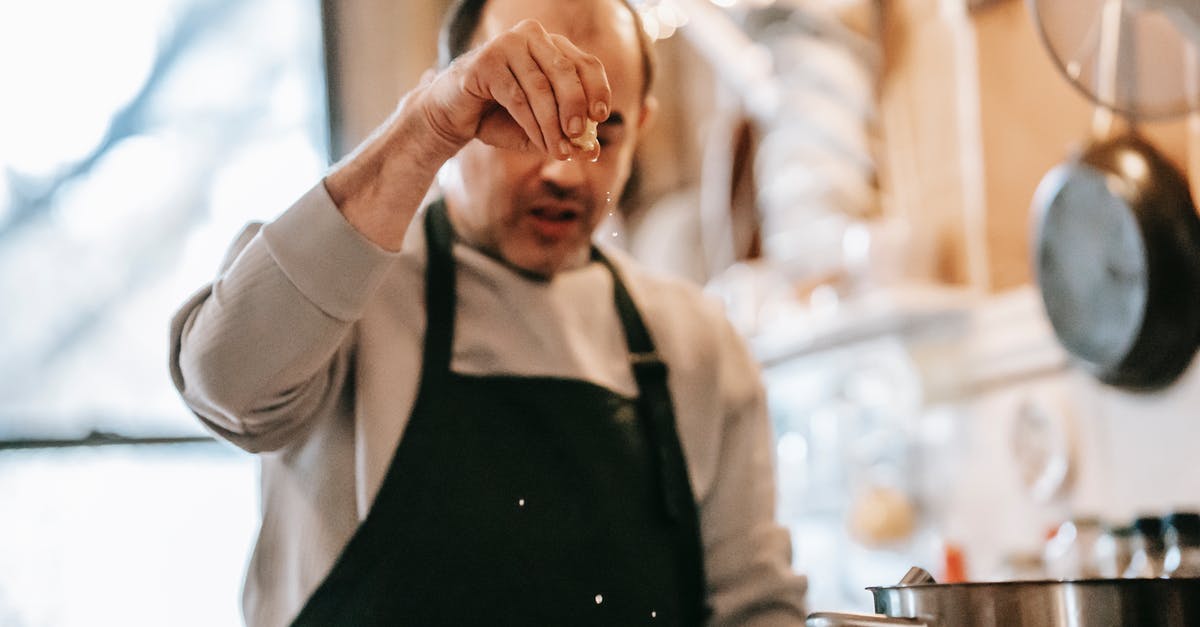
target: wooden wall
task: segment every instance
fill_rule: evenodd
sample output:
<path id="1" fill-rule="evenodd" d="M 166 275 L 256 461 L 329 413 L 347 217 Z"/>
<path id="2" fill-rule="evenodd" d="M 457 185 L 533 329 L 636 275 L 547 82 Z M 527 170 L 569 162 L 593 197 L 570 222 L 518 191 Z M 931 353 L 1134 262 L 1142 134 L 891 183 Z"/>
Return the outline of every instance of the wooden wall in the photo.
<path id="1" fill-rule="evenodd" d="M 393 111 L 401 96 L 417 84 L 423 72 L 436 64 L 437 31 L 450 0 L 428 0 L 397 2 L 393 0 L 324 0 L 323 7 L 327 24 L 327 36 L 335 47 L 331 60 L 330 79 L 335 101 L 331 104 L 334 122 L 332 141 L 334 157 L 339 158 L 359 143 Z"/>
<path id="2" fill-rule="evenodd" d="M 1040 41 L 1026 2 L 1018 0 L 1000 0 L 970 12 L 962 0 L 891 0 L 885 3 L 885 36 L 889 65 L 881 91 L 884 134 L 884 179 L 888 209 L 911 220 L 915 230 L 914 254 L 929 277 L 998 292 L 1030 281 L 1030 203 L 1037 184 L 1048 169 L 1084 145 L 1090 135 L 1093 107 L 1060 75 Z M 1182 119 L 1142 125 L 1147 137 L 1181 168 L 1188 162 L 1188 141 L 1197 142 L 1197 133 Z"/>

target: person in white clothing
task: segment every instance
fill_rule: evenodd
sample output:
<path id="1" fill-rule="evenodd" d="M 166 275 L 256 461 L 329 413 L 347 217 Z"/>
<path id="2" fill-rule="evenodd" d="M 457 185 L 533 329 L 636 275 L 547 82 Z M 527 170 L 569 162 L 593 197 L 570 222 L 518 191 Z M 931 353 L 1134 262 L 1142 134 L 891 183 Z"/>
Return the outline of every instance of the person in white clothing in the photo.
<path id="1" fill-rule="evenodd" d="M 622 252 L 592 243 L 592 234 L 629 177 L 634 147 L 654 115 L 652 50 L 627 0 L 461 0 L 453 6 L 442 37 L 443 65 L 406 96 L 381 128 L 274 222 L 250 226 L 236 239 L 215 280 L 187 301 L 172 320 L 171 373 L 182 398 L 210 430 L 261 459 L 262 524 L 244 584 L 244 617 L 248 625 L 803 625 L 805 579 L 791 570 L 789 534 L 775 520 L 771 438 L 761 380 L 753 359 L 720 310 L 693 285 L 650 275 Z M 437 177 L 441 197 L 421 206 Z"/>

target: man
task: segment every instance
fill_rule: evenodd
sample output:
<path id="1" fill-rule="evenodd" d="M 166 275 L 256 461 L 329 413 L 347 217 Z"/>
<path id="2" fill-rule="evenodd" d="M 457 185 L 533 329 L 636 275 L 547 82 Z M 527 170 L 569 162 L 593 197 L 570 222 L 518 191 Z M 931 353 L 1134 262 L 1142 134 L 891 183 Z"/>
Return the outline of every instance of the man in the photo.
<path id="1" fill-rule="evenodd" d="M 490 0 L 456 4 L 443 37 L 444 53 L 459 58 L 407 95 L 376 133 L 274 222 L 241 234 L 216 281 L 185 304 L 173 321 L 172 376 L 183 398 L 212 431 L 262 458 L 262 526 L 245 582 L 244 611 L 250 625 L 592 625 L 801 624 L 804 580 L 790 572 L 788 534 L 775 523 L 770 438 L 761 385 L 753 362 L 720 311 L 692 287 L 647 275 L 620 253 L 590 246 L 591 234 L 627 181 L 635 143 L 653 115 L 650 53 L 635 12 L 622 0 Z M 419 212 L 421 200 L 439 173 L 443 198 Z M 589 121 L 599 122 L 598 145 L 582 148 Z"/>

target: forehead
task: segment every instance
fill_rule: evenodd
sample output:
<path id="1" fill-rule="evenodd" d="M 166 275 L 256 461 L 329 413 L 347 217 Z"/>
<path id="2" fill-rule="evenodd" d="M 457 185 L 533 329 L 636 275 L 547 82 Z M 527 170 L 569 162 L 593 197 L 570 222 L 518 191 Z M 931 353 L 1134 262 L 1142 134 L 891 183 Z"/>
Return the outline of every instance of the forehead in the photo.
<path id="1" fill-rule="evenodd" d="M 493 38 L 525 19 L 537 19 L 548 32 L 565 36 L 583 51 L 598 57 L 603 64 L 613 93 L 614 105 L 618 108 L 635 104 L 640 95 L 642 77 L 641 52 L 636 23 L 628 7 L 618 0 L 488 0 L 484 7 L 475 40 L 476 44 Z"/>

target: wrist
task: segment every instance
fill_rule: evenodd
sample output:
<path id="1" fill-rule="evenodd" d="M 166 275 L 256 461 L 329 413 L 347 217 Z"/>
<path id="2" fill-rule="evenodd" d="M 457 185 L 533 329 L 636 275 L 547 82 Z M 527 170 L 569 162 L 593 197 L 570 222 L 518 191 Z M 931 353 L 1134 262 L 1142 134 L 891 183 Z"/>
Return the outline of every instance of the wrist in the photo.
<path id="1" fill-rule="evenodd" d="M 420 151 L 423 157 L 440 164 L 453 157 L 471 140 L 471 136 L 460 136 L 451 131 L 453 125 L 449 121 L 446 114 L 437 106 L 437 97 L 433 92 L 433 83 L 416 88 L 406 96 L 397 111 L 397 117 L 404 117 L 403 121 L 397 120 L 396 136 L 401 137 L 408 137 Z"/>
<path id="2" fill-rule="evenodd" d="M 411 178 L 425 170 L 431 180 L 443 163 L 455 155 L 466 142 L 455 140 L 439 130 L 425 106 L 426 88 L 418 88 L 404 97 L 390 117 L 353 151 L 336 164 L 327 175 L 326 184 L 335 203 L 341 208 L 344 201 L 360 197 L 386 196 L 388 185 L 412 183 Z"/>
<path id="3" fill-rule="evenodd" d="M 349 155 L 330 170 L 324 181 L 325 187 L 334 203 L 347 220 L 368 238 L 388 250 L 399 250 L 404 232 L 443 163 L 455 155 L 465 142 L 455 142 L 431 126 L 422 101 L 426 90 L 419 88 L 406 96 L 389 119 L 378 127 L 374 133 Z"/>

